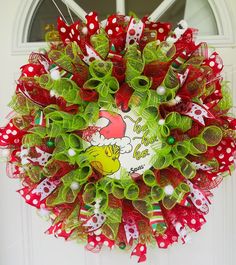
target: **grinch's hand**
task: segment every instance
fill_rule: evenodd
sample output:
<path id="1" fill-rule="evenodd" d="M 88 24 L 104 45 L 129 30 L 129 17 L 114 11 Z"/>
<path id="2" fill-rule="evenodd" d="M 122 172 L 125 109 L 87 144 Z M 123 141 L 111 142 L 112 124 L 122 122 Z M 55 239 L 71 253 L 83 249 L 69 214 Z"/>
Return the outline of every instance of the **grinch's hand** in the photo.
<path id="1" fill-rule="evenodd" d="M 92 160 L 91 165 L 98 171 L 102 174 L 105 175 L 110 175 L 118 171 L 120 167 L 120 163 L 119 159 L 120 153 L 120 148 L 116 145 L 108 145 L 106 146 L 92 146 L 87 149 L 86 152 L 87 153 L 92 156 Z"/>

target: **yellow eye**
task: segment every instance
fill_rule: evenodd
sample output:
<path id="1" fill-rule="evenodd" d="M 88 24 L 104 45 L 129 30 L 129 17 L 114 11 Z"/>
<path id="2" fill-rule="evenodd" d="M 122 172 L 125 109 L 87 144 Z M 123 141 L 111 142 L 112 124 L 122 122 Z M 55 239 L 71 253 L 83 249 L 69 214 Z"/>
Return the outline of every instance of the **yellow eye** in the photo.
<path id="1" fill-rule="evenodd" d="M 114 153 L 114 156 L 117 160 L 119 158 L 120 152 L 120 148 L 116 145 L 114 145 L 114 151 L 113 149 Z"/>
<path id="2" fill-rule="evenodd" d="M 105 154 L 109 157 L 113 156 L 112 155 L 112 146 L 108 145 L 110 146 L 106 146 L 105 149 Z"/>

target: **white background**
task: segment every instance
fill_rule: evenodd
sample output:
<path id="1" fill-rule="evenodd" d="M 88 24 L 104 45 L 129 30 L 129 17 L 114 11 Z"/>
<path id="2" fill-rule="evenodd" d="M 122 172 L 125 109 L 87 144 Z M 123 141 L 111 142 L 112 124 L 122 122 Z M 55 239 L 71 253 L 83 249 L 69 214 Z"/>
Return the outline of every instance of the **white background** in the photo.
<path id="1" fill-rule="evenodd" d="M 83 247 L 73 242 L 66 243 L 61 239 L 56 239 L 43 233 L 49 225 L 39 218 L 34 210 L 24 204 L 15 190 L 19 188 L 18 180 L 7 179 L 5 172 L 5 165 L 1 163 L 0 188 L 0 265 L 44 265 L 55 264 L 59 265 L 96 264 L 106 265 L 111 264 L 135 264 L 135 259 L 130 259 L 129 254 L 118 250 L 113 251 L 105 250 L 96 255 L 84 251 Z M 227 178 L 222 186 L 216 190 L 210 213 L 207 217 L 208 222 L 201 231 L 196 234 L 192 234 L 192 242 L 185 246 L 175 244 L 169 250 L 149 249 L 147 264 L 164 265 L 234 265 L 236 261 L 236 182 L 235 176 Z M 18 29 L 19 23 L 23 23 L 24 15 L 19 21 L 19 14 L 22 10 L 22 6 L 29 2 L 37 2 L 22 0 L 0 0 L 1 7 L 0 12 L 0 62 L 1 66 L 0 77 L 0 105 L 1 109 L 0 124 L 4 125 L 4 118 L 10 110 L 5 106 L 9 101 L 14 90 L 19 67 L 26 62 L 26 54 L 35 45 L 21 45 L 22 33 Z M 231 81 L 232 87 L 236 87 L 235 68 L 236 57 L 234 32 L 236 28 L 236 0 L 231 0 L 210 1 L 216 7 L 215 14 L 225 29 L 220 38 L 209 37 L 210 41 L 217 47 L 217 51 L 221 54 L 224 60 L 227 79 Z M 227 20 L 230 24 L 232 31 L 229 30 L 229 25 L 224 25 Z M 226 6 L 228 13 L 222 12 Z M 21 46 L 27 52 L 22 52 Z M 223 36 L 225 31 L 227 36 Z"/>

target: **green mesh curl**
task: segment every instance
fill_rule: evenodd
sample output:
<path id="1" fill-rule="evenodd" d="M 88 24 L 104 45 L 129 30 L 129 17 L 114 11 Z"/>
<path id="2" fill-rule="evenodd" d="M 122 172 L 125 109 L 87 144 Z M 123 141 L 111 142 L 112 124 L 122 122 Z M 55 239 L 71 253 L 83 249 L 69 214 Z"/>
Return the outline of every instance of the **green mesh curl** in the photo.
<path id="1" fill-rule="evenodd" d="M 142 92 L 142 91 L 146 91 L 150 88 L 151 84 L 149 79 L 145 76 L 140 76 L 142 75 L 135 77 L 130 81 L 130 86 L 135 90 Z"/>
<path id="2" fill-rule="evenodd" d="M 39 77 L 38 81 L 40 85 L 41 86 L 46 89 L 51 90 L 53 90 L 56 95 L 61 97 L 65 99 L 68 103 L 73 104 L 81 104 L 82 102 L 79 92 L 79 89 L 75 82 L 69 79 L 65 78 L 61 78 L 58 80 L 53 80 L 50 75 L 43 75 Z"/>
<path id="3" fill-rule="evenodd" d="M 142 59 L 141 52 L 137 49 L 137 45 L 135 44 L 128 46 L 127 51 L 125 55 L 126 61 L 127 59 L 126 66 L 126 81 L 130 81 L 135 77 L 140 76 L 143 71 L 144 67 L 144 63 Z"/>
<path id="4" fill-rule="evenodd" d="M 159 101 L 160 102 L 167 102 L 175 98 L 177 90 L 178 90 L 179 86 L 179 82 L 176 74 L 172 68 L 169 68 L 169 69 L 161 85 L 161 86 L 165 88 L 166 92 L 164 95 L 158 95 Z"/>
<path id="5" fill-rule="evenodd" d="M 79 54 L 83 54 L 82 53 L 79 47 L 79 46 L 72 42 L 65 47 L 65 48 L 60 50 L 56 50 L 52 49 L 48 54 L 48 57 L 53 61 L 59 66 L 70 73 L 76 72 L 80 72 L 81 70 L 81 65 L 83 66 L 84 64 L 82 60 L 80 58 Z"/>
<path id="6" fill-rule="evenodd" d="M 96 197 L 96 185 L 93 183 L 89 183 L 85 185 L 84 190 L 83 196 L 83 200 L 86 204 L 90 204 L 94 202 Z"/>
<path id="7" fill-rule="evenodd" d="M 154 61 L 163 62 L 167 62 L 171 60 L 171 59 L 174 55 L 176 51 L 175 48 L 175 46 L 166 42 L 162 42 L 159 46 L 157 43 L 157 41 L 152 41 L 154 42 L 149 42 L 145 47 L 143 51 L 143 58 L 146 64 L 150 63 Z"/>
<path id="8" fill-rule="evenodd" d="M 192 119 L 188 117 L 180 115 L 180 114 L 176 112 L 172 112 L 168 114 L 165 120 L 165 125 L 168 126 L 169 129 L 179 129 L 183 131 L 184 132 L 188 131 L 192 126 Z"/>
<path id="9" fill-rule="evenodd" d="M 107 62 L 98 60 L 94 60 L 90 65 L 89 67 L 89 71 L 92 77 L 92 78 L 88 79 L 84 84 L 83 87 L 87 89 L 96 90 L 99 94 L 100 96 L 105 98 L 111 94 L 117 92 L 119 88 L 119 84 L 116 78 L 112 76 L 111 77 L 112 72 L 112 68 L 113 66 L 111 62 Z"/>
<path id="10" fill-rule="evenodd" d="M 202 137 L 205 142 L 208 146 L 213 146 L 217 145 L 221 141 L 222 137 L 223 136 L 222 131 L 219 127 L 215 126 L 208 126 L 210 127 L 206 127 L 201 134 Z"/>
<path id="11" fill-rule="evenodd" d="M 154 202 L 157 202 L 163 199 L 164 197 L 164 192 L 162 188 L 156 185 L 154 185 L 153 187 L 152 185 L 151 192 L 151 197 Z"/>
<path id="12" fill-rule="evenodd" d="M 39 135 L 35 134 L 26 134 L 23 138 L 23 145 L 27 147 L 40 146 L 42 143 L 42 139 Z"/>
<path id="13" fill-rule="evenodd" d="M 32 110 L 36 110 L 38 109 L 37 105 L 33 104 L 32 102 L 22 95 L 22 94 L 19 93 L 14 95 L 8 105 L 11 108 L 17 113 L 20 115 L 29 115 Z"/>
<path id="14" fill-rule="evenodd" d="M 193 155 L 197 155 L 203 153 L 205 153 L 207 150 L 207 145 L 203 138 L 202 137 L 197 137 L 190 139 L 189 144 L 190 144 L 189 147 L 190 153 Z"/>
<path id="15" fill-rule="evenodd" d="M 155 185 L 156 183 L 156 178 L 153 172 L 154 171 L 148 170 L 144 172 L 143 176 L 143 180 L 146 185 L 151 187 Z"/>
<path id="16" fill-rule="evenodd" d="M 221 110 L 226 111 L 224 110 L 229 110 L 233 105 L 232 92 L 230 89 L 229 84 L 228 82 L 222 82 L 221 93 L 222 91 L 222 98 L 217 105 Z"/>
<path id="17" fill-rule="evenodd" d="M 91 43 L 94 48 L 103 59 L 105 59 L 109 51 L 109 39 L 108 39 L 104 30 L 101 30 L 101 33 L 100 33 L 96 35 L 91 36 L 91 40 L 90 38 Z"/>

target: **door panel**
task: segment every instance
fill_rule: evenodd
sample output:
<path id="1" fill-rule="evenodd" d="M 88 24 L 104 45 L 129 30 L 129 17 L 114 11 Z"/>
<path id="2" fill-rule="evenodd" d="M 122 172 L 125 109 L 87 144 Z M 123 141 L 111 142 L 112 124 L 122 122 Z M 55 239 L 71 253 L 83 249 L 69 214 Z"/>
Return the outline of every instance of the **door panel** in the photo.
<path id="1" fill-rule="evenodd" d="M 1 162 L 0 167 L 1 178 L 0 183 L 0 233 L 1 237 L 0 242 L 0 265 L 49 265 L 54 264 L 59 265 L 96 264 L 106 265 L 111 264 L 115 265 L 122 264 L 136 264 L 135 258 L 130 259 L 129 254 L 118 249 L 113 251 L 105 250 L 96 255 L 85 251 L 83 246 L 79 245 L 74 242 L 64 242 L 64 240 L 45 235 L 44 232 L 50 224 L 41 219 L 36 213 L 35 210 L 24 204 L 15 191 L 19 188 L 19 184 L 17 180 L 8 179 L 5 172 L 5 164 Z M 236 204 L 236 176 L 234 172 L 233 177 L 227 178 L 219 189 L 216 189 L 209 215 L 207 217 L 207 223 L 200 232 L 192 234 L 192 242 L 185 246 L 177 244 L 167 250 L 163 250 L 155 248 L 149 248 L 148 259 L 147 264 L 176 265 L 185 265 L 189 264 L 194 265 L 234 265 L 236 258 L 236 212 L 235 208 Z M 18 68 L 27 62 L 27 55 L 13 55 L 12 50 L 12 46 L 14 46 L 12 32 L 16 26 L 15 21 L 15 17 L 21 4 L 26 1 L 16 0 L 10 0 L 3 3 L 0 13 L 0 24 L 1 42 L 0 47 L 1 69 L 1 74 L 0 85 L 1 89 L 0 104 L 1 109 L 0 124 L 3 125 L 6 120 L 3 118 L 8 114 L 9 108 L 5 105 L 9 102 L 15 87 L 15 81 L 19 73 Z M 236 66 L 235 61 L 236 57 L 235 44 L 223 46 L 217 50 L 223 57 L 225 64 L 225 73 L 227 80 L 231 81 L 231 87 L 236 86 Z M 223 1 L 230 6 L 230 12 L 235 12 L 236 8 L 236 2 L 233 0 Z M 236 92 L 232 89 L 233 94 L 236 107 Z M 236 13 L 232 18 L 232 20 L 236 17 Z M 235 20 L 233 25 L 236 27 Z"/>

